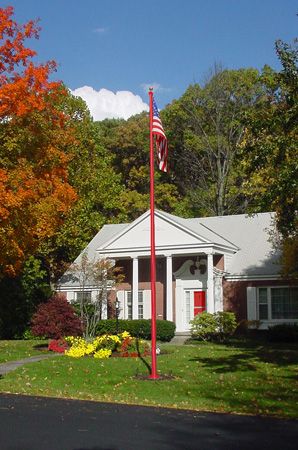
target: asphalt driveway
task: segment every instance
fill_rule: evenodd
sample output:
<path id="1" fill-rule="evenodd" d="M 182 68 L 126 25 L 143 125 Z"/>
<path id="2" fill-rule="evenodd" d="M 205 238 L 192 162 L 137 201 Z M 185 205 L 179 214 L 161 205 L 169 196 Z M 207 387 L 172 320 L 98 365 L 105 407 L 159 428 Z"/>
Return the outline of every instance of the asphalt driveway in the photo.
<path id="1" fill-rule="evenodd" d="M 298 442 L 298 421 L 258 417 L 208 413 L 136 406 L 132 406 L 82 401 L 0 394 L 0 450 L 7 450 L 247 450 L 296 450 Z"/>

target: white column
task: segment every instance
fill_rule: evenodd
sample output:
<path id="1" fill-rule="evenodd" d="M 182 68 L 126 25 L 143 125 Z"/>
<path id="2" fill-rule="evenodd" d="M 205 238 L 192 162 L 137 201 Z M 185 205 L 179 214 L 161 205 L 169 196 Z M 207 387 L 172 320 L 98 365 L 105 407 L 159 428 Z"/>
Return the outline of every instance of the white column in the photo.
<path id="1" fill-rule="evenodd" d="M 166 258 L 166 319 L 172 321 L 173 319 L 173 299 L 172 286 L 173 288 L 172 281 L 172 255 L 167 255 Z"/>
<path id="2" fill-rule="evenodd" d="M 136 257 L 137 258 L 133 258 L 133 264 L 132 283 L 132 318 L 134 319 L 138 319 L 138 258 Z"/>
<path id="3" fill-rule="evenodd" d="M 208 252 L 207 257 L 207 272 L 208 276 L 207 281 L 207 312 L 211 313 L 215 313 L 214 296 L 214 285 L 213 264 L 213 254 Z"/>

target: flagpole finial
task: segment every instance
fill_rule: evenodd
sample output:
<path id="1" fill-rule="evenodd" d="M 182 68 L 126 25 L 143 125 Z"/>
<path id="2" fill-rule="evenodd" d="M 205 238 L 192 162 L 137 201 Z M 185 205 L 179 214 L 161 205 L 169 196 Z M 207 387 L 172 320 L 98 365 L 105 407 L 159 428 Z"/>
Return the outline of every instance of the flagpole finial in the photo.
<path id="1" fill-rule="evenodd" d="M 153 92 L 153 87 L 149 87 L 149 92 Z"/>

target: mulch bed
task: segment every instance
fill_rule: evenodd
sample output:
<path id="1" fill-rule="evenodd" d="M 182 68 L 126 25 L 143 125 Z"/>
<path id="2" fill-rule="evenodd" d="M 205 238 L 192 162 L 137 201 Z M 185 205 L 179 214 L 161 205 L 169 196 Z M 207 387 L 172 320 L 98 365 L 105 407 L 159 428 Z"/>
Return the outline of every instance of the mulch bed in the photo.
<path id="1" fill-rule="evenodd" d="M 48 351 L 48 344 L 46 343 L 44 344 L 39 344 L 34 346 L 33 349 L 39 351 Z"/>

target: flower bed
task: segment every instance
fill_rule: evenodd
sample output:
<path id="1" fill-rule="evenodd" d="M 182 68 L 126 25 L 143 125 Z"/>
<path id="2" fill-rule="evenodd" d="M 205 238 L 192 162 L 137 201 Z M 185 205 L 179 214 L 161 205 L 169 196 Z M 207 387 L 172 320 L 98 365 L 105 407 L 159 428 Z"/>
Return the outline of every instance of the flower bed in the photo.
<path id="1" fill-rule="evenodd" d="M 64 353 L 67 350 L 68 346 L 67 342 L 63 339 L 52 339 L 48 345 L 48 350 L 51 351 L 60 353 Z"/>
<path id="2" fill-rule="evenodd" d="M 49 345 L 49 350 L 60 352 L 64 352 L 68 357 L 79 358 L 89 356 L 99 359 L 105 359 L 112 356 L 125 357 L 133 357 L 146 356 L 150 354 L 150 348 L 146 341 L 133 337 L 126 331 L 117 335 L 104 334 L 93 339 L 91 342 L 81 337 L 68 336 L 63 340 L 52 340 Z"/>

